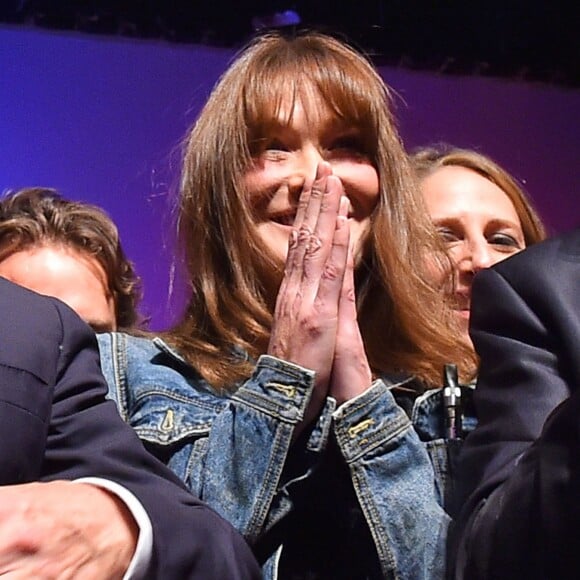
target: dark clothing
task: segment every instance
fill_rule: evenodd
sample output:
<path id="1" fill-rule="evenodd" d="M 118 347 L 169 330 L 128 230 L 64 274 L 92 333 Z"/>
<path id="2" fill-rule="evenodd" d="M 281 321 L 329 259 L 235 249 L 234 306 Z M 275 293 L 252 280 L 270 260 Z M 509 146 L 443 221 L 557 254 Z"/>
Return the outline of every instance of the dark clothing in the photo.
<path id="1" fill-rule="evenodd" d="M 279 571 L 280 577 L 289 580 L 380 580 L 384 578 L 371 534 L 357 499 L 347 466 L 342 459 L 337 443 L 331 439 L 327 450 L 306 487 L 293 494 L 294 510 L 281 525 L 285 531 L 283 536 L 287 538 L 282 552 Z"/>
<path id="2" fill-rule="evenodd" d="M 468 580 L 522 578 L 531 579 L 578 578 L 580 574 L 580 385 L 580 233 L 579 229 L 537 245 L 477 275 L 473 289 L 471 321 L 471 335 L 481 359 L 481 368 L 474 399 L 479 425 L 467 438 L 460 454 L 456 510 L 460 516 L 453 530 L 450 554 L 456 565 L 454 577 Z"/>
<path id="3" fill-rule="evenodd" d="M 0 442 L 0 484 L 5 485 L 43 480 L 72 479 L 93 476 L 117 482 L 135 495 L 151 518 L 154 536 L 153 556 L 148 577 L 179 580 L 187 578 L 243 579 L 260 577 L 259 571 L 245 543 L 233 528 L 183 488 L 176 477 L 146 452 L 131 428 L 123 423 L 113 402 L 104 400 L 107 388 L 101 373 L 95 337 L 88 327 L 67 307 L 55 299 L 39 296 L 0 278 Z"/>

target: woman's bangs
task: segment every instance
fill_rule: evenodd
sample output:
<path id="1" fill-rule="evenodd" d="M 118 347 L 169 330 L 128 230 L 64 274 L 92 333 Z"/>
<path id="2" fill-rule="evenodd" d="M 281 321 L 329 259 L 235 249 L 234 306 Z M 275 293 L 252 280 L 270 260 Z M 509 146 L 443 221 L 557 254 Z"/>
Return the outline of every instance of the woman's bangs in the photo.
<path id="1" fill-rule="evenodd" d="M 249 73 L 243 96 L 245 121 L 250 145 L 267 135 L 272 126 L 280 124 L 280 114 L 290 112 L 285 122 L 292 122 L 291 112 L 296 101 L 301 99 L 305 103 L 322 103 L 330 109 L 331 113 L 345 125 L 357 127 L 363 134 L 374 153 L 378 139 L 378 129 L 377 124 L 378 112 L 385 107 L 386 96 L 377 80 L 358 62 L 353 63 L 348 59 L 324 55 L 294 55 L 294 61 L 275 62 Z"/>
<path id="2" fill-rule="evenodd" d="M 244 111 L 246 125 L 248 129 L 250 142 L 263 137 L 268 134 L 268 130 L 273 126 L 279 124 L 281 111 L 288 106 L 288 98 L 291 97 L 290 110 L 292 110 L 297 91 L 297 82 L 280 74 L 261 74 L 254 82 L 249 82 L 244 94 Z"/>
<path id="3" fill-rule="evenodd" d="M 377 91 L 377 84 L 375 79 L 368 78 L 364 70 L 349 61 L 340 62 L 332 58 L 324 67 L 319 66 L 313 67 L 310 77 L 310 83 L 315 87 L 321 99 L 329 108 L 332 113 L 345 125 L 358 127 L 371 140 L 376 143 L 377 139 L 377 111 L 384 106 L 384 95 Z"/>

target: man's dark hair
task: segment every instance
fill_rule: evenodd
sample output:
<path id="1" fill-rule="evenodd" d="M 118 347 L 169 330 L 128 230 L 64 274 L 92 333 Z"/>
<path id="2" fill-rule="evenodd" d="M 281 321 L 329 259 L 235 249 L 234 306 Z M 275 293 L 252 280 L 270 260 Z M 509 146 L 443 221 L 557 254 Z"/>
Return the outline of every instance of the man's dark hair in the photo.
<path id="1" fill-rule="evenodd" d="M 40 188 L 28 188 L 6 194 L 0 200 L 0 262 L 16 252 L 47 245 L 56 245 L 73 249 L 96 260 L 105 272 L 108 288 L 114 301 L 117 327 L 122 328 L 136 327 L 140 321 L 137 311 L 137 306 L 141 298 L 141 282 L 135 271 L 133 264 L 127 258 L 121 245 L 117 227 L 108 215 L 99 207 L 83 202 L 70 201 L 64 198 L 54 189 Z"/>

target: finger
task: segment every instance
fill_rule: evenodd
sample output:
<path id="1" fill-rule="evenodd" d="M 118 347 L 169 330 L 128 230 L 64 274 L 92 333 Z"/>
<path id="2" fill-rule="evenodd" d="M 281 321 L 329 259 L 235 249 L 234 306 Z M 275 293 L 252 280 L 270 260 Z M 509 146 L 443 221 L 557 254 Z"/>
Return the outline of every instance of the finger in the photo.
<path id="1" fill-rule="evenodd" d="M 307 284 L 313 284 L 317 288 L 331 252 L 339 215 L 339 211 L 343 189 L 341 181 L 333 175 L 327 177 L 324 190 L 319 204 L 317 222 L 304 256 L 304 279 Z"/>
<path id="2" fill-rule="evenodd" d="M 303 262 L 305 255 L 309 252 L 314 250 L 318 245 L 318 238 L 314 237 L 315 232 L 324 197 L 327 192 L 327 180 L 331 173 L 331 169 L 330 164 L 323 162 L 318 165 L 315 179 L 309 192 L 304 206 L 304 213 L 298 231 L 296 242 L 297 252 L 296 250 L 295 257 L 297 269 L 300 273 L 300 279 L 303 275 Z"/>
<path id="3" fill-rule="evenodd" d="M 317 299 L 320 308 L 322 308 L 331 315 L 334 311 L 338 317 L 339 300 L 341 296 L 349 252 L 350 228 L 347 215 L 349 206 L 349 199 L 342 195 L 339 202 L 331 246 L 329 254 L 323 269 L 317 295 Z"/>
<path id="4" fill-rule="evenodd" d="M 287 279 L 295 269 L 299 266 L 301 267 L 302 255 L 299 256 L 300 251 L 298 247 L 298 241 L 299 233 L 304 221 L 313 183 L 312 180 L 305 180 L 303 188 L 298 202 L 296 214 L 291 232 L 289 237 L 287 257 L 285 267 L 285 275 Z"/>
<path id="5" fill-rule="evenodd" d="M 299 230 L 304 220 L 306 213 L 306 209 L 308 205 L 309 200 L 311 191 L 313 186 L 313 179 L 310 178 L 305 180 L 300 197 L 298 202 L 296 214 L 294 221 L 293 226 L 296 230 Z"/>
<path id="6" fill-rule="evenodd" d="M 313 238 L 314 232 L 322 204 L 322 200 L 327 188 L 326 181 L 332 170 L 329 163 L 321 163 L 318 167 L 314 182 L 305 186 L 300 198 L 294 227 L 290 235 L 288 253 L 285 270 L 285 276 L 281 291 L 285 291 L 291 287 L 293 293 L 302 294 L 300 289 L 304 276 L 304 259 L 306 254 L 318 245 L 318 238 Z M 311 299 L 315 296 L 312 292 Z"/>
<path id="7" fill-rule="evenodd" d="M 302 275 L 302 268 L 303 252 L 298 246 L 298 238 L 301 226 L 303 224 L 313 183 L 312 179 L 306 179 L 298 202 L 296 214 L 288 242 L 288 249 L 283 278 L 278 292 L 278 296 L 276 306 L 276 313 L 279 314 L 288 307 L 292 308 L 292 303 L 289 304 L 286 298 L 287 288 L 301 279 Z"/>
<path id="8" fill-rule="evenodd" d="M 307 227 L 311 233 L 315 230 L 325 192 L 327 191 L 327 178 L 332 175 L 332 168 L 328 162 L 321 162 L 317 167 L 316 175 L 310 191 L 307 204 L 305 209 L 302 227 Z"/>
<path id="9" fill-rule="evenodd" d="M 357 317 L 356 304 L 356 297 L 354 281 L 354 248 L 349 244 L 343 281 L 340 297 L 339 308 L 339 318 L 342 317 L 346 320 L 356 321 Z"/>

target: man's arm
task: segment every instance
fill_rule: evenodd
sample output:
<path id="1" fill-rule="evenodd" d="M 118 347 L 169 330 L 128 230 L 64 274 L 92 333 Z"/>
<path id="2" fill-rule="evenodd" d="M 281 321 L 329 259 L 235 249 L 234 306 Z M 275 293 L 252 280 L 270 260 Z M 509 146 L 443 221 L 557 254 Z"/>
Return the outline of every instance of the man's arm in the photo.
<path id="1" fill-rule="evenodd" d="M 146 451 L 130 427 L 121 420 L 113 402 L 105 400 L 106 386 L 101 373 L 94 334 L 66 307 L 57 301 L 43 298 L 6 286 L 2 306 L 7 313 L 0 325 L 4 348 L 0 349 L 5 379 L 16 376 L 20 382 L 2 390 L 10 404 L 4 415 L 16 421 L 10 428 L 23 435 L 12 434 L 6 421 L 1 428 L 6 441 L 20 440 L 22 444 L 12 453 L 4 449 L 1 476 L 4 484 L 28 481 L 40 476 L 46 483 L 3 488 L 5 502 L 0 498 L 4 523 L 18 510 L 22 543 L 14 542 L 6 526 L 0 526 L 0 562 L 7 562 L 15 577 L 37 577 L 30 566 L 41 560 L 43 570 L 51 569 L 57 577 L 71 571 L 79 578 L 119 578 L 126 569 L 135 548 L 135 523 L 125 503 L 107 491 L 86 483 L 70 483 L 67 493 L 63 495 L 63 481 L 94 477 L 116 483 L 131 493 L 145 509 L 153 528 L 153 548 L 146 578 L 246 579 L 260 577 L 259 569 L 247 545 L 231 526 L 186 490 L 173 474 Z M 99 551 L 100 541 L 110 539 L 110 549 Z M 35 557 L 27 553 L 33 538 Z M 26 467 L 25 477 L 16 473 L 20 466 Z M 23 449 L 31 455 L 23 459 Z M 112 563 L 116 557 L 122 565 Z"/>

